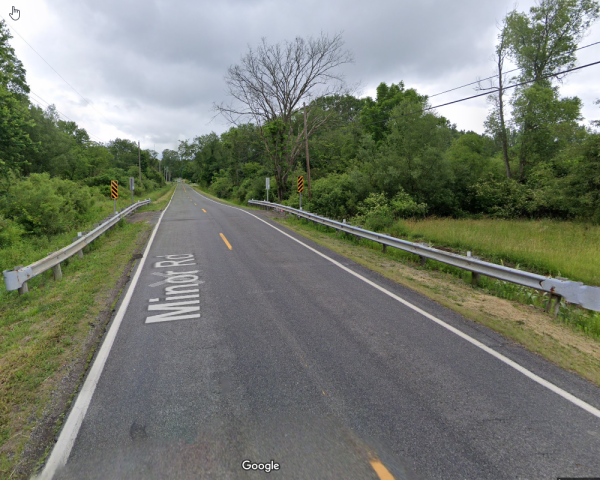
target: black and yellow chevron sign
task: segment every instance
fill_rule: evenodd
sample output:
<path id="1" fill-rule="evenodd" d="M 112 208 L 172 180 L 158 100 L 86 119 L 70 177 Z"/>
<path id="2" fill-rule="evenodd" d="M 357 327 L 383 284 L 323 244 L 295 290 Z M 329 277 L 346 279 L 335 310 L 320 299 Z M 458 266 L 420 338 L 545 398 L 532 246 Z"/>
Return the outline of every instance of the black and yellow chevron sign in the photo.
<path id="1" fill-rule="evenodd" d="M 302 193 L 304 189 L 304 180 L 303 176 L 298 176 L 297 181 L 297 191 L 298 193 Z"/>
<path id="2" fill-rule="evenodd" d="M 115 180 L 111 181 L 111 198 L 113 199 L 117 199 L 118 197 L 118 181 L 113 181 Z"/>

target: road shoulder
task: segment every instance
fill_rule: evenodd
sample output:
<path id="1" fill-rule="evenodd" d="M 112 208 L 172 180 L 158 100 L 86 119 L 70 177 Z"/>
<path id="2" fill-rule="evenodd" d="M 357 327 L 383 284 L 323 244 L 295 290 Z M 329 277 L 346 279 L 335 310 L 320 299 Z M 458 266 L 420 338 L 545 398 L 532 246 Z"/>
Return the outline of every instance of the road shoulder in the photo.
<path id="1" fill-rule="evenodd" d="M 447 273 L 402 263 L 390 258 L 383 253 L 336 238 L 296 222 L 285 220 L 283 215 L 261 212 L 294 232 L 351 260 L 371 270 L 396 283 L 419 293 L 479 324 L 486 326 L 564 369 L 574 372 L 600 387 L 600 343 L 569 327 L 556 321 L 542 310 L 490 295 L 479 289 L 475 289 L 461 280 Z"/>

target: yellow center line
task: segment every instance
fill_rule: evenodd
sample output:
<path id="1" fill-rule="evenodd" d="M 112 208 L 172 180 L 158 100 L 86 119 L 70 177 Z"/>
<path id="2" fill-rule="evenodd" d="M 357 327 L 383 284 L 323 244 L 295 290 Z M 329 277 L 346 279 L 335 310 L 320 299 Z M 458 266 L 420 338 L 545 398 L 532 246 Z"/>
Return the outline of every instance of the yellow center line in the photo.
<path id="1" fill-rule="evenodd" d="M 195 206 L 198 206 L 196 205 L 198 204 L 194 203 Z"/>
<path id="2" fill-rule="evenodd" d="M 381 480 L 396 480 L 393 476 L 387 469 L 380 461 L 376 459 L 371 459 L 370 462 L 372 467 L 375 471 Z"/>
<path id="3" fill-rule="evenodd" d="M 220 235 L 223 240 L 229 249 L 232 250 L 232 247 L 226 238 L 223 234 L 224 233 L 220 233 Z"/>
<path id="4" fill-rule="evenodd" d="M 204 213 L 206 213 L 208 212 L 204 209 L 202 209 Z"/>

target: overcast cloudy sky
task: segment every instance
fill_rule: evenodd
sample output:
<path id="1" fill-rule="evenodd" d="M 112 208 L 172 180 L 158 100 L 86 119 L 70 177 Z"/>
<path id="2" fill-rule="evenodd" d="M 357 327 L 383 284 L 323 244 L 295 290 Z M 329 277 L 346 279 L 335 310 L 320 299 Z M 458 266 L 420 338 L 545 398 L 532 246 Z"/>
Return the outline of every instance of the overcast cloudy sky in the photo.
<path id="1" fill-rule="evenodd" d="M 294 38 L 342 31 L 347 48 L 355 55 L 355 63 L 345 68 L 347 80 L 361 83 L 363 95 L 372 95 L 378 83 L 404 81 L 406 86 L 430 95 L 494 74 L 492 55 L 499 21 L 515 6 L 513 0 L 419 0 L 306 0 L 302 2 L 279 0 L 161 1 L 73 0 L 0 0 L 0 14 L 23 38 L 13 32 L 12 44 L 25 66 L 33 100 L 43 106 L 52 102 L 61 113 L 78 123 L 98 140 L 105 141 L 118 137 L 140 140 L 143 148 L 176 148 L 178 141 L 214 131 L 221 134 L 228 126 L 220 119 L 212 120 L 212 103 L 226 100 L 223 78 L 229 65 L 237 63 L 249 45 L 255 46 L 263 36 L 271 43 Z M 568 77 L 561 91 L 565 95 L 578 95 L 584 102 L 584 116 L 588 119 L 600 118 L 600 109 L 592 103 L 600 96 L 597 80 L 600 76 L 600 65 L 585 69 Z M 485 99 L 477 99 L 438 110 L 460 128 L 482 132 L 487 106 Z M 474 94 L 473 87 L 431 98 L 434 105 Z M 579 64 L 600 60 L 600 45 L 580 51 Z M 87 100 L 82 99 L 29 47 L 28 43 Z M 584 44 L 600 41 L 599 23 L 594 25 Z M 20 10 L 20 19 L 16 22 L 9 17 L 13 6 Z M 533 0 L 519 2 L 519 10 L 528 10 Z"/>

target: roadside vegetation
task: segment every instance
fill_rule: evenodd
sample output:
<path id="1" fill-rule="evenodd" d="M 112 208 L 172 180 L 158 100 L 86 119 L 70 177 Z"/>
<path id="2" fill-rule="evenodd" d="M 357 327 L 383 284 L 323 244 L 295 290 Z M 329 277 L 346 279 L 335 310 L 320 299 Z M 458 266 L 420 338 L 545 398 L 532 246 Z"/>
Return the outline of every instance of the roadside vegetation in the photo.
<path id="1" fill-rule="evenodd" d="M 138 210 L 142 212 L 164 208 L 175 186 L 165 183 L 156 152 L 138 149 L 138 145 L 130 140 L 116 139 L 105 144 L 94 141 L 88 133 L 74 122 L 61 119 L 61 115 L 52 104 L 45 111 L 30 101 L 25 69 L 10 45 L 10 35 L 4 21 L 0 21 L 0 271 L 32 263 L 71 243 L 79 231 L 87 231 L 113 213 L 114 207 L 110 194 L 110 182 L 115 179 L 119 184 L 119 196 L 116 207 L 119 211 L 130 204 L 129 177 L 135 177 L 134 201 L 151 197 L 153 203 Z M 84 258 L 72 257 L 62 263 L 63 280 L 55 282 L 50 271 L 28 281 L 29 292 L 26 296 L 0 288 L 0 478 L 28 478 L 53 441 L 65 413 L 110 318 L 112 309 L 135 261 L 132 256 L 143 247 L 151 227 L 150 223 L 122 221 L 84 249 Z"/>
<path id="2" fill-rule="evenodd" d="M 477 92 L 489 90 L 489 110 L 484 133 L 462 131 L 435 109 L 429 97 L 402 82 L 378 85 L 375 97 L 358 97 L 338 86 L 319 90 L 314 85 L 327 84 L 328 76 L 310 78 L 286 62 L 288 58 L 314 59 L 310 53 L 327 51 L 331 69 L 351 61 L 339 36 L 301 39 L 270 46 L 264 42 L 250 51 L 225 76 L 226 87 L 235 103 L 215 105 L 215 110 L 233 122 L 230 130 L 220 135 L 213 133 L 180 142 L 178 150 L 162 152 L 180 163 L 183 176 L 215 196 L 241 205 L 252 199 L 266 199 L 265 178 L 270 177 L 270 200 L 297 208 L 296 176 L 304 176 L 303 208 L 308 211 L 376 231 L 483 257 L 487 260 L 544 274 L 600 286 L 598 243 L 600 231 L 600 120 L 582 118 L 580 98 L 561 95 L 562 82 L 577 65 L 577 52 L 600 11 L 597 0 L 541 0 L 527 11 L 513 10 L 500 22 L 496 44 L 489 46 L 495 60 L 490 66 L 496 74 L 490 84 L 478 83 Z M 482 280 L 496 293 L 545 303 L 538 293 Z M 283 79 L 306 88 L 306 95 L 269 89 Z M 580 328 L 596 331 L 594 316 L 584 313 Z M 249 65 L 262 65 L 262 71 L 274 72 L 272 78 L 255 76 Z M 505 65 L 510 62 L 518 67 L 507 74 Z M 244 94 L 260 90 L 259 99 Z M 338 85 L 344 78 L 333 75 Z M 311 157 L 306 158 L 305 140 Z M 571 309 L 570 318 L 580 314 Z"/>
<path id="3" fill-rule="evenodd" d="M 547 297 L 533 290 L 483 277 L 478 288 L 471 285 L 470 273 L 430 260 L 424 265 L 420 264 L 418 257 L 406 252 L 390 248 L 384 254 L 379 244 L 335 231 L 327 227 L 289 216 L 278 220 L 296 232 L 400 284 L 408 287 L 463 315 L 467 318 L 492 329 L 563 368 L 576 372 L 600 387 L 600 314 L 562 304 L 557 318 L 550 316 L 545 312 Z"/>
<path id="4" fill-rule="evenodd" d="M 78 231 L 85 231 L 111 213 L 110 182 L 117 179 L 120 186 L 119 210 L 129 204 L 128 177 L 135 177 L 135 200 L 150 197 L 157 201 L 144 210 L 164 208 L 173 187 L 165 182 L 165 171 L 180 176 L 214 196 L 241 205 L 252 199 L 266 199 L 265 177 L 270 177 L 269 199 L 297 208 L 296 177 L 304 175 L 303 209 L 370 229 L 475 255 L 512 266 L 600 286 L 600 119 L 582 119 L 582 100 L 561 94 L 562 81 L 577 64 L 577 52 L 600 11 L 597 0 L 539 0 L 528 12 L 513 10 L 501 21 L 496 44 L 489 47 L 494 56 L 492 84 L 478 84 L 479 93 L 489 87 L 489 110 L 484 133 L 460 130 L 437 110 L 429 97 L 401 81 L 379 84 L 374 98 L 354 95 L 336 69 L 353 61 L 340 35 L 294 40 L 250 49 L 225 77 L 226 89 L 236 103 L 214 106 L 232 125 L 224 134 L 211 133 L 180 142 L 177 150 L 165 149 L 161 155 L 122 138 L 100 144 L 74 122 L 65 120 L 53 105 L 44 110 L 30 101 L 25 69 L 10 45 L 11 37 L 4 21 L 0 21 L 0 270 L 31 263 L 70 243 Z M 64 280 L 54 283 L 48 273 L 29 281 L 30 294 L 23 296 L 0 289 L 0 477 L 25 478 L 42 455 L 35 439 L 51 437 L 61 420 L 54 399 L 69 371 L 77 377 L 65 399 L 73 394 L 108 317 L 132 262 L 131 256 L 144 242 L 150 225 L 124 222 L 87 248 L 83 259 L 73 258 L 63 264 Z M 410 254 L 390 249 L 382 255 L 379 245 L 287 219 L 287 225 L 484 324 L 600 384 L 600 315 L 562 304 L 556 321 L 542 312 L 548 298 L 534 291 L 483 277 L 477 290 L 469 286 L 470 273 L 430 261 L 422 268 Z M 298 85 L 295 91 L 282 91 L 274 85 Z M 505 69 L 509 61 L 518 68 L 508 76 Z M 507 303 L 492 304 L 488 298 L 504 299 Z M 303 63 L 313 65 L 310 71 L 298 67 Z"/>
<path id="5" fill-rule="evenodd" d="M 286 62 L 289 57 L 311 60 L 310 53 L 327 51 L 331 69 L 351 61 L 339 36 L 300 39 L 275 45 L 259 44 L 228 70 L 224 83 L 234 103 L 214 105 L 216 110 L 233 123 L 230 130 L 220 135 L 213 133 L 180 142 L 178 149 L 162 153 L 180 162 L 183 176 L 216 197 L 241 205 L 252 199 L 266 200 L 265 177 L 270 177 L 270 200 L 297 208 L 296 176 L 304 175 L 303 210 L 409 240 L 428 243 L 464 254 L 467 250 L 487 261 L 600 286 L 600 119 L 583 119 L 580 98 L 561 95 L 562 81 L 577 64 L 577 52 L 600 11 L 597 0 L 540 0 L 527 11 L 513 10 L 499 24 L 497 43 L 490 46 L 496 76 L 476 87 L 477 92 L 489 91 L 489 112 L 483 133 L 461 130 L 434 108 L 430 98 L 401 81 L 379 85 L 375 97 L 358 97 L 340 87 L 344 78 L 333 75 L 337 86 L 320 90 L 314 85 L 328 85 L 328 77 L 311 77 Z M 482 277 L 479 290 L 544 311 L 549 298 L 538 291 Z M 561 303 L 557 322 L 596 341 L 600 339 L 600 314 Z M 428 260 L 426 267 L 469 282 L 471 273 Z M 415 259 L 409 254 L 388 248 L 387 258 L 415 266 Z M 306 87 L 308 93 L 282 92 L 268 87 L 287 83 Z M 263 71 L 274 72 L 272 78 L 255 75 L 249 65 L 261 65 Z M 362 239 L 358 245 L 378 251 L 381 246 Z M 312 228 L 288 219 L 288 223 L 309 232 Z M 345 242 L 344 235 L 322 232 L 326 236 Z M 244 92 L 263 92 L 256 98 Z M 518 68 L 507 73 L 509 62 Z M 306 157 L 305 141 L 311 157 Z"/>
<path id="6" fill-rule="evenodd" d="M 396 236 L 415 241 L 430 242 L 437 246 L 454 248 L 464 254 L 468 249 L 475 255 L 481 255 L 492 261 L 559 277 L 565 277 L 591 285 L 600 286 L 600 225 L 587 223 L 550 220 L 450 219 L 452 218 L 430 218 L 422 220 L 406 219 L 393 224 L 391 230 Z"/>
<path id="7" fill-rule="evenodd" d="M 143 248 L 151 227 L 147 222 L 131 222 L 123 220 L 84 249 L 84 258 L 74 256 L 62 263 L 63 279 L 59 282 L 54 282 L 51 270 L 29 281 L 29 294 L 23 295 L 0 288 L 0 478 L 28 478 L 36 464 L 44 455 L 46 447 L 50 445 L 63 420 L 62 415 L 68 406 L 110 318 L 112 310 L 135 262 L 132 256 Z M 28 241 L 0 250 L 1 263 L 13 266 L 16 261 L 28 264 L 71 243 L 77 231 L 71 230 L 58 235 L 28 237 Z M 175 187 L 169 184 L 146 195 L 154 201 L 149 205 L 138 209 L 138 213 L 165 209 Z M 97 206 L 101 217 L 112 212 L 112 201 L 103 201 Z M 122 198 L 120 209 L 130 203 Z"/>
<path id="8" fill-rule="evenodd" d="M 271 178 L 269 196 L 274 201 L 297 207 L 296 177 L 304 175 L 303 209 L 335 219 L 346 219 L 370 229 L 387 231 L 398 219 L 418 218 L 559 220 L 598 224 L 600 220 L 600 120 L 582 118 L 582 102 L 578 97 L 561 95 L 562 82 L 570 73 L 562 73 L 578 65 L 577 53 L 589 28 L 599 17 L 599 2 L 587 0 L 541 0 L 527 12 L 514 10 L 500 24 L 496 45 L 489 46 L 496 59 L 490 66 L 497 75 L 490 84 L 479 83 L 477 92 L 490 88 L 489 110 L 484 133 L 459 130 L 427 96 L 401 81 L 379 85 L 375 97 L 357 97 L 345 90 L 309 90 L 321 81 L 327 84 L 327 78 L 305 78 L 304 73 L 285 63 L 287 58 L 311 59 L 309 51 L 326 50 L 339 66 L 349 61 L 340 38 L 327 36 L 272 45 L 264 43 L 249 52 L 225 76 L 226 87 L 236 103 L 215 105 L 216 110 L 236 123 L 222 135 L 213 133 L 180 142 L 178 150 L 165 150 L 162 157 L 178 163 L 182 175 L 220 198 L 243 202 L 266 198 L 265 177 Z M 297 103 L 292 107 L 269 86 L 284 80 L 310 88 L 305 97 L 293 97 L 297 91 L 287 92 Z M 247 65 L 261 65 L 263 71 L 273 71 L 273 78 L 255 78 Z M 267 92 L 258 99 L 243 96 L 244 89 Z M 310 191 L 304 141 L 307 136 L 310 159 Z M 511 61 L 518 70 L 506 75 L 503 63 Z M 305 100 L 307 112 L 306 132 L 302 105 Z M 274 106 L 271 113 L 262 104 Z"/>

